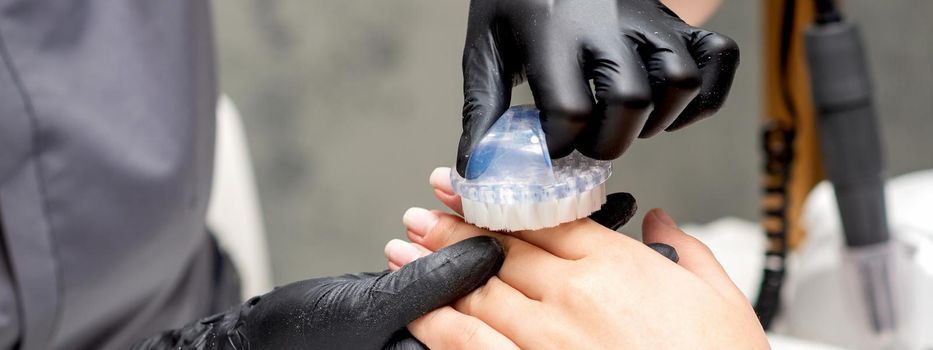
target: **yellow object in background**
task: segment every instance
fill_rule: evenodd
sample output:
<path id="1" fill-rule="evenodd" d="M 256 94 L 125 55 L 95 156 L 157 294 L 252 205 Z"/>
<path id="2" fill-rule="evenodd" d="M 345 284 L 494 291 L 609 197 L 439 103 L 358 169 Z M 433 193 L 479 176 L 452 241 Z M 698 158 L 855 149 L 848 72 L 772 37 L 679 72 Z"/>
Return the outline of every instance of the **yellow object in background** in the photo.
<path id="1" fill-rule="evenodd" d="M 784 229 L 788 231 L 787 243 L 790 249 L 797 247 L 806 235 L 799 222 L 802 205 L 807 195 L 824 177 L 816 132 L 815 115 L 811 94 L 809 75 L 805 59 L 803 32 L 813 23 L 814 13 L 811 1 L 798 1 L 795 10 L 792 30 L 789 39 L 788 51 L 782 54 L 782 37 L 784 29 L 784 1 L 765 1 L 763 6 L 764 26 L 764 124 L 766 128 L 778 129 L 776 134 L 793 133 L 791 144 L 792 159 L 785 187 L 785 196 L 766 193 L 763 199 L 763 206 L 766 212 L 786 204 L 786 222 L 781 222 L 773 216 L 767 216 L 763 223 L 767 232 L 772 232 L 777 229 Z M 763 187 L 782 184 L 782 179 L 772 174 L 765 174 Z M 781 137 L 769 137 L 768 147 L 783 148 Z"/>

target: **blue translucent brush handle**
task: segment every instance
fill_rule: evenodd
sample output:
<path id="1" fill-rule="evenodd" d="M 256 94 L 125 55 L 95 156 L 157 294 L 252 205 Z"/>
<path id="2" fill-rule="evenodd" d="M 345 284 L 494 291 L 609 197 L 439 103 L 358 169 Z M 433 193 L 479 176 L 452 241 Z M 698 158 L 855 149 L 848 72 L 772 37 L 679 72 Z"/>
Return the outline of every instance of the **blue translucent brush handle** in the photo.
<path id="1" fill-rule="evenodd" d="M 486 203 L 531 203 L 564 198 L 589 191 L 604 183 L 611 174 L 611 162 L 591 159 L 575 152 L 566 157 L 552 161 L 549 156 L 544 133 L 540 123 L 538 110 L 532 106 L 517 106 L 509 109 L 500 117 L 474 149 L 466 167 L 464 178 L 452 171 L 451 178 L 455 192 L 468 199 Z"/>

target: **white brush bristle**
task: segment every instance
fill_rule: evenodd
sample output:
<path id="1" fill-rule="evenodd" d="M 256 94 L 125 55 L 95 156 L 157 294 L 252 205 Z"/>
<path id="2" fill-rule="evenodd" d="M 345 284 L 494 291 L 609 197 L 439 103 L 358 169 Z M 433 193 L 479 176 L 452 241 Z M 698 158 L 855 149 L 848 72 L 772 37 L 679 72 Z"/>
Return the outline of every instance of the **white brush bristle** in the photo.
<path id="1" fill-rule="evenodd" d="M 592 189 L 578 194 L 559 199 L 555 199 L 532 203 L 521 203 L 507 204 L 485 203 L 463 198 L 462 203 L 465 220 L 477 226 L 496 231 L 510 231 L 535 230 L 557 226 L 564 223 L 587 217 L 600 208 L 606 202 L 605 185 L 601 184 Z"/>

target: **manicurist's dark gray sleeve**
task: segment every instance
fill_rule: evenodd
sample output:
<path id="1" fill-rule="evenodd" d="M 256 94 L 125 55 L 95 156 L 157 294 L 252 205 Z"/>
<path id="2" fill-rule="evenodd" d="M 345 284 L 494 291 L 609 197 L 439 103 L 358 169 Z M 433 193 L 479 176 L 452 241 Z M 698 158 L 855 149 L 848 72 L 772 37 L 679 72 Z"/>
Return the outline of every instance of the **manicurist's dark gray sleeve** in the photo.
<path id="1" fill-rule="evenodd" d="M 0 274 L 0 349 L 19 342 L 19 349 L 125 349 L 142 337 L 185 324 L 217 311 L 214 249 L 204 227 L 212 172 L 214 137 L 214 110 L 217 94 L 209 5 L 205 0 L 116 1 L 0 0 L 0 215 L 3 227 Z"/>

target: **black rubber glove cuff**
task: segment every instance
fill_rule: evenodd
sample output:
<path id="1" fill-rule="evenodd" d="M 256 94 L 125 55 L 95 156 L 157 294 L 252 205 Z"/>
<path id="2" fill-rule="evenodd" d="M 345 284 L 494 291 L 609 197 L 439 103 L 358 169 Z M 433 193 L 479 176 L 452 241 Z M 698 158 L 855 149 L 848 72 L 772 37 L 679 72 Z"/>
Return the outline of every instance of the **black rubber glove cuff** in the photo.
<path id="1" fill-rule="evenodd" d="M 504 259 L 504 251 L 499 242 L 490 237 L 475 237 L 457 243 L 415 261 L 394 272 L 367 273 L 306 280 L 281 287 L 263 296 L 254 298 L 243 305 L 183 327 L 140 342 L 133 349 L 207 349 L 212 350 L 231 349 L 302 349 L 310 347 L 330 349 L 418 349 L 424 347 L 405 331 L 407 324 L 430 311 L 451 303 L 479 287 L 497 273 Z"/>
<path id="2" fill-rule="evenodd" d="M 136 344 L 131 348 L 135 350 L 178 349 L 216 350 L 229 349 L 245 349 L 245 340 L 238 331 L 242 324 L 243 315 L 248 313 L 258 296 L 239 306 L 234 307 L 225 312 L 205 318 L 180 328 L 167 331 L 157 336 L 146 339 Z"/>

